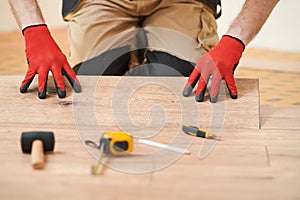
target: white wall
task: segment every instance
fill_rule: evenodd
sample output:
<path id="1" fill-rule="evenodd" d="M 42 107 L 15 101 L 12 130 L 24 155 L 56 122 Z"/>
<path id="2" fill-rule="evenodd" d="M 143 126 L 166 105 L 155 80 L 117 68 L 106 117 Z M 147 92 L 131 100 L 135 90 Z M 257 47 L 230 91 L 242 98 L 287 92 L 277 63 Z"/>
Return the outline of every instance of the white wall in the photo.
<path id="1" fill-rule="evenodd" d="M 250 44 L 251 47 L 264 48 L 287 51 L 300 52 L 300 22 L 297 20 L 300 18 L 297 14 L 299 13 L 300 1 L 298 0 L 281 0 L 276 7 L 259 34 Z M 66 26 L 61 17 L 61 0 L 39 0 L 45 18 L 50 28 Z M 223 0 L 223 14 L 219 20 L 218 18 L 219 34 L 221 35 L 225 33 L 229 25 L 238 13 L 244 2 L 241 0 Z M 13 31 L 18 29 L 11 13 L 7 0 L 0 0 L 0 13 L 1 18 L 0 23 L 0 31 Z"/>
<path id="2" fill-rule="evenodd" d="M 300 9 L 300 0 L 281 0 L 277 5 L 271 14 L 271 15 L 257 36 L 249 45 L 250 47 L 267 48 L 277 50 L 289 51 L 300 52 L 300 23 L 299 19 Z M 229 25 L 237 14 L 243 5 L 244 1 L 238 0 L 223 0 L 223 16 L 218 20 L 219 30 L 219 34 L 221 35 L 225 33 Z"/>
<path id="3" fill-rule="evenodd" d="M 38 0 L 39 4 L 41 8 L 45 19 L 46 19 L 47 23 L 50 28 L 57 27 L 62 27 L 66 26 L 66 23 L 62 20 L 61 13 L 62 0 Z M 9 5 L 8 0 L 0 0 L 0 18 L 1 16 L 0 23 L 0 32 L 6 32 L 18 30 L 18 27 L 11 12 L 10 6 Z"/>

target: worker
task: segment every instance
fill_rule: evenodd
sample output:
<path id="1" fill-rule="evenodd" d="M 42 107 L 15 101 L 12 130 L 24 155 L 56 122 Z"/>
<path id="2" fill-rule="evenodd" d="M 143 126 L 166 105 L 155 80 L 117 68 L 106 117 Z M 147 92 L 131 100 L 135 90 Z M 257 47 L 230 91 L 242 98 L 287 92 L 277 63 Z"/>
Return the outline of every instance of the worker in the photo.
<path id="1" fill-rule="evenodd" d="M 36 0 L 9 0 L 12 9 L 18 24 L 24 35 L 26 47 L 26 54 L 28 61 L 28 70 L 20 87 L 20 92 L 25 92 L 36 74 L 38 74 L 38 98 L 46 98 L 48 71 L 52 72 L 56 85 L 58 96 L 62 98 L 66 96 L 64 81 L 62 75 L 66 76 L 76 92 L 81 92 L 81 87 L 76 75 L 137 75 L 175 75 L 165 68 L 169 68 L 183 76 L 190 76 L 183 90 L 183 96 L 189 96 L 197 83 L 196 96 L 196 101 L 203 101 L 205 91 L 209 80 L 211 79 L 210 102 L 217 102 L 221 80 L 224 79 L 228 88 L 231 98 L 236 99 L 238 94 L 234 79 L 234 71 L 240 59 L 245 48 L 258 33 L 279 0 L 246 0 L 240 12 L 229 27 L 226 33 L 218 40 L 216 19 L 221 13 L 220 0 L 64 0 L 62 10 L 63 19 L 68 22 L 70 46 L 70 54 L 68 60 L 52 37 Z"/>

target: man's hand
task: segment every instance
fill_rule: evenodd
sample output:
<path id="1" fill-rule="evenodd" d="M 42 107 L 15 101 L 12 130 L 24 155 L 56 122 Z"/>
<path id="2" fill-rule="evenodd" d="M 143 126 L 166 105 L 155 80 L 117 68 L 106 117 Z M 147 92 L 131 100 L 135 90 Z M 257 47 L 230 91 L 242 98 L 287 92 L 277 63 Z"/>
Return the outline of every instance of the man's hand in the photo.
<path id="1" fill-rule="evenodd" d="M 24 79 L 20 87 L 20 92 L 25 93 L 37 73 L 38 75 L 38 97 L 42 99 L 46 98 L 47 86 L 48 72 L 51 71 L 53 75 L 56 88 L 59 98 L 65 98 L 66 94 L 65 86 L 63 76 L 64 75 L 66 76 L 73 88 L 75 92 L 81 92 L 81 87 L 76 75 L 68 63 L 66 58 L 52 37 L 46 25 L 29 26 L 23 30 L 26 46 L 26 53 L 28 64 L 28 69 Z"/>
<path id="2" fill-rule="evenodd" d="M 237 89 L 236 87 L 233 73 L 242 55 L 245 46 L 242 41 L 236 38 L 226 35 L 224 35 L 220 41 L 215 48 L 214 48 L 198 60 L 195 67 L 188 80 L 184 88 L 183 92 L 183 96 L 190 96 L 193 89 L 198 81 L 198 86 L 196 92 L 196 96 L 195 98 L 197 102 L 203 101 L 206 88 L 207 84 L 211 75 L 212 81 L 210 93 L 210 101 L 213 103 L 217 102 L 220 85 L 223 78 L 226 82 L 229 93 L 232 99 L 237 99 Z"/>

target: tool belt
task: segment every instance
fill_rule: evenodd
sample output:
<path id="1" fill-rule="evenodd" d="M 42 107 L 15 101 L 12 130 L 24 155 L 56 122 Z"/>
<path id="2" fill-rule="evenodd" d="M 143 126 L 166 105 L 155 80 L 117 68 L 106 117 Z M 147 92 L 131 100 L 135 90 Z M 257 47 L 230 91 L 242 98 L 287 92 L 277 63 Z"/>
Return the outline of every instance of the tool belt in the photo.
<path id="1" fill-rule="evenodd" d="M 62 14 L 64 18 L 67 14 L 68 14 L 76 9 L 78 5 L 81 1 L 82 0 L 63 0 L 62 3 L 63 4 L 62 7 Z"/>
<path id="2" fill-rule="evenodd" d="M 221 0 L 197 0 L 200 2 L 208 6 L 213 12 L 216 19 L 220 17 L 221 15 L 221 10 L 222 12 L 221 5 Z M 76 8 L 81 1 L 82 0 L 63 0 L 62 3 L 63 3 L 62 10 L 62 15 L 65 16 L 69 13 L 76 9 Z M 220 8 L 219 12 L 218 10 L 218 5 Z"/>
<path id="3" fill-rule="evenodd" d="M 210 8 L 213 12 L 216 19 L 220 17 L 222 13 L 222 11 L 221 0 L 197 0 L 200 2 L 204 4 Z M 218 7 L 219 5 L 219 9 L 218 11 Z"/>

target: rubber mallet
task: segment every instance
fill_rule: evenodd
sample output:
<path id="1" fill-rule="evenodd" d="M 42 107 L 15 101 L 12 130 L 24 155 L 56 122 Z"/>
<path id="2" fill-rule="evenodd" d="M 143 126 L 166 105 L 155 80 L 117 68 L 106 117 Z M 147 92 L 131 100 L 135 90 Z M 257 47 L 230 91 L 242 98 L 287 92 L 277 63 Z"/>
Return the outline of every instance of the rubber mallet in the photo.
<path id="1" fill-rule="evenodd" d="M 54 150 L 55 139 L 54 138 L 54 134 L 55 133 L 51 132 L 35 131 L 37 132 L 22 132 L 21 139 L 21 144 L 22 152 L 25 153 L 31 153 L 31 159 L 32 167 L 35 169 L 43 169 L 45 164 L 45 160 L 44 155 L 45 152 L 49 152 Z"/>

